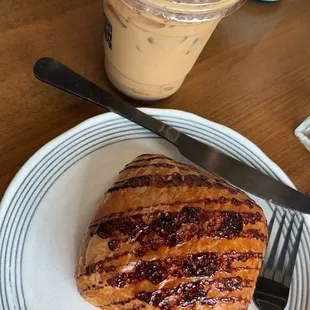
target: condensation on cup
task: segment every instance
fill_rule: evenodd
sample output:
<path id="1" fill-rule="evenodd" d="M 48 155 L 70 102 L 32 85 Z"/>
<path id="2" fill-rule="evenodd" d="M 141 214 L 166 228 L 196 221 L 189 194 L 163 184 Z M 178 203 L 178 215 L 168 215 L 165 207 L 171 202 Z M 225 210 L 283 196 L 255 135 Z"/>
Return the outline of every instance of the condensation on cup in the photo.
<path id="1" fill-rule="evenodd" d="M 104 25 L 105 69 L 108 77 L 117 89 L 128 96 L 136 99 L 149 101 L 162 99 L 171 96 L 179 89 L 220 20 L 240 7 L 246 0 L 103 0 L 104 6 Z"/>

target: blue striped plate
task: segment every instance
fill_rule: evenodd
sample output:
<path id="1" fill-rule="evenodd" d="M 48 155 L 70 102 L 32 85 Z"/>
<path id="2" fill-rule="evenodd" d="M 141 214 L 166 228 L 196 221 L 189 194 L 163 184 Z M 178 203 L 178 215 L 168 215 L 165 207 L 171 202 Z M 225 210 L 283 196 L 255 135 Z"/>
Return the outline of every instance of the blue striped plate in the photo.
<path id="1" fill-rule="evenodd" d="M 183 160 L 174 147 L 146 130 L 112 113 L 107 113 L 88 120 L 48 143 L 29 159 L 16 176 L 5 193 L 0 208 L 0 310 L 65 310 L 72 309 L 79 310 L 96 309 L 80 297 L 76 289 L 74 279 L 74 269 L 83 234 L 105 192 L 111 185 L 120 170 L 136 156 L 142 153 L 162 153 L 179 160 Z M 257 147 L 244 137 L 230 129 L 192 114 L 174 110 L 144 109 L 144 111 L 193 136 L 253 166 L 293 187 L 291 182 L 281 169 L 277 166 Z M 295 310 L 303 310 L 310 309 L 309 293 L 310 289 L 310 236 L 308 225 L 304 232 L 296 265 L 288 309 Z M 269 217 L 275 206 L 255 198 Z M 305 221 L 310 224 L 308 216 Z"/>

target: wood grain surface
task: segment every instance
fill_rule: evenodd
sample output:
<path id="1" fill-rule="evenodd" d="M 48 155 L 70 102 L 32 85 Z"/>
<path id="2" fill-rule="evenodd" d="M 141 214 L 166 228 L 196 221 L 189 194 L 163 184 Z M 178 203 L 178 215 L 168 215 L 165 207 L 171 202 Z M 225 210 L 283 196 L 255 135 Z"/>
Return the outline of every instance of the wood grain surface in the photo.
<path id="1" fill-rule="evenodd" d="M 310 116 L 310 1 L 302 0 L 281 0 L 276 3 L 266 4 L 249 1 L 236 13 L 222 20 L 181 89 L 174 96 L 163 102 L 152 105 L 159 108 L 171 108 L 185 110 L 230 127 L 244 135 L 256 144 L 285 171 L 299 189 L 310 195 L 310 154 L 294 135 L 294 130 L 306 117 Z M 105 88 L 114 91 L 108 82 L 104 72 L 102 40 L 103 25 L 102 0 L 69 0 L 65 1 L 53 0 L 2 0 L 0 4 L 0 137 L 0 195 L 2 195 L 16 172 L 33 153 L 50 140 L 78 123 L 105 111 L 37 81 L 32 74 L 32 65 L 39 57 L 48 56 L 56 58 Z"/>

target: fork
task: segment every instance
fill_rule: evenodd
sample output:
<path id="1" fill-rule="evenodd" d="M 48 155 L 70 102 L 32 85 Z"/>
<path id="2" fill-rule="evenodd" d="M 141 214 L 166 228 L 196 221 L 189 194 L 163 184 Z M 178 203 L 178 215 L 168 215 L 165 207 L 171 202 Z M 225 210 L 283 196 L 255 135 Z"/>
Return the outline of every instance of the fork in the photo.
<path id="1" fill-rule="evenodd" d="M 288 228 L 286 232 L 282 246 L 280 244 L 280 239 L 281 235 L 287 215 L 286 211 L 281 219 L 278 230 L 275 236 L 274 242 L 268 245 L 269 255 L 262 267 L 257 281 L 253 299 L 257 307 L 261 310 L 284 310 L 288 302 L 290 286 L 296 260 L 299 245 L 301 238 L 304 220 L 299 221 L 294 213 L 289 222 Z M 268 227 L 268 234 L 271 235 L 277 213 L 277 209 L 273 214 Z M 295 239 L 293 243 L 291 252 L 288 251 L 290 241 L 294 237 L 292 233 L 295 222 L 298 228 Z M 286 256 L 290 256 L 286 264 Z M 276 255 L 280 251 L 279 256 Z"/>

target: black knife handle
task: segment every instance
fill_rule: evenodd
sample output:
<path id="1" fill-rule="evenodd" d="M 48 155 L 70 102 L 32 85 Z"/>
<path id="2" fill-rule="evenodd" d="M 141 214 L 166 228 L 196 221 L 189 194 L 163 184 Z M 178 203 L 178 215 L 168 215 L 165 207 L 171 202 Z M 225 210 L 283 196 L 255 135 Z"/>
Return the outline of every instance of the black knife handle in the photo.
<path id="1" fill-rule="evenodd" d="M 34 65 L 33 71 L 36 78 L 48 84 L 50 84 L 67 92 L 77 96 L 95 104 L 105 108 L 120 115 L 157 134 L 177 146 L 179 137 L 183 134 L 178 131 L 174 128 L 144 113 L 126 102 L 120 98 L 106 91 L 78 74 L 60 62 L 51 58 L 43 57 L 38 60 Z"/>

